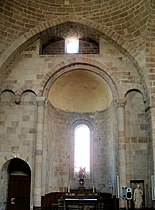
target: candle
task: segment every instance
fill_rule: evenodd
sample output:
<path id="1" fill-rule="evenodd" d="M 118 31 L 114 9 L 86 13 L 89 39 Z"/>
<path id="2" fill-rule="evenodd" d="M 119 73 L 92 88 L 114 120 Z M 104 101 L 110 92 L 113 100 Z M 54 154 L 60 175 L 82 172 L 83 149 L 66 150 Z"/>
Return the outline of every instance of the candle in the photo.
<path id="1" fill-rule="evenodd" d="M 95 189 L 93 185 L 93 193 L 95 193 Z"/>
<path id="2" fill-rule="evenodd" d="M 68 193 L 70 193 L 70 186 L 68 186 Z"/>

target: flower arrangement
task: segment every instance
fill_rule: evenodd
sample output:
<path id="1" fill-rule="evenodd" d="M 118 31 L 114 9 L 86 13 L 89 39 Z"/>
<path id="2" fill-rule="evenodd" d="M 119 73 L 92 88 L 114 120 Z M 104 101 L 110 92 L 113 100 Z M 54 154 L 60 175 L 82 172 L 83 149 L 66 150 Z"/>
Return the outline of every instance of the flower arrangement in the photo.
<path id="1" fill-rule="evenodd" d="M 84 168 L 80 167 L 79 174 L 78 173 L 79 180 L 84 180 L 84 179 L 86 175 L 86 171 L 84 166 Z"/>

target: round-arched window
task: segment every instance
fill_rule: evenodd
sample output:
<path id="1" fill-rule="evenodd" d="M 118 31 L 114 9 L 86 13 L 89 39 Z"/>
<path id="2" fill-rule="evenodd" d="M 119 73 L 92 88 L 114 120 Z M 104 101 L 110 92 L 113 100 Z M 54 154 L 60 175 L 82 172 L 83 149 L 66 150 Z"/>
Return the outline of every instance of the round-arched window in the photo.
<path id="1" fill-rule="evenodd" d="M 90 172 L 90 131 L 89 127 L 84 124 L 81 124 L 77 126 L 74 131 L 74 173 L 78 173 L 80 169 L 81 168 L 85 168 L 86 173 L 89 174 Z"/>

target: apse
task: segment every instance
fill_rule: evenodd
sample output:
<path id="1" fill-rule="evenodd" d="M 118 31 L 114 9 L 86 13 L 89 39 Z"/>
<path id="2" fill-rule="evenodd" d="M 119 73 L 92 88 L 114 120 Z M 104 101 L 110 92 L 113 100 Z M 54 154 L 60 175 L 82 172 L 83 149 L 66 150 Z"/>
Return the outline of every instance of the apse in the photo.
<path id="1" fill-rule="evenodd" d="M 108 108 L 110 105 L 112 101 L 112 94 L 110 89 L 108 85 L 104 79 L 103 79 L 98 75 L 89 71 L 84 70 L 80 69 L 81 70 L 76 70 L 66 73 L 61 76 L 54 82 L 49 91 L 48 98 L 52 105 L 56 108 L 60 109 L 64 111 L 73 112 L 81 112 L 79 113 L 87 112 L 91 112 L 102 111 Z"/>

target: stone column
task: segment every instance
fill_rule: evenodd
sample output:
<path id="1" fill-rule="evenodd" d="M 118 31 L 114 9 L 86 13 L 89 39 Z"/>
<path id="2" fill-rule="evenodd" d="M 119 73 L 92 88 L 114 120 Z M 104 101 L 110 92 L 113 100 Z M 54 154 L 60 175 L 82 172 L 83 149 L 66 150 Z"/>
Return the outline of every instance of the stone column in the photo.
<path id="1" fill-rule="evenodd" d="M 43 147 L 44 129 L 44 118 L 45 106 L 44 108 L 45 102 L 45 98 L 43 97 L 37 97 L 37 106 L 38 104 L 37 111 L 37 133 L 35 149 L 35 165 L 34 170 L 35 168 L 34 175 L 34 206 L 38 207 L 41 206 L 41 199 L 42 181 L 42 175 L 43 157 Z"/>
<path id="2" fill-rule="evenodd" d="M 148 145 L 148 153 L 149 171 L 150 171 L 149 175 L 149 177 L 151 181 L 151 175 L 155 176 L 155 119 L 154 121 L 155 117 L 155 106 L 154 104 L 150 104 L 146 110 L 147 115 L 148 119 L 147 118 L 148 126 L 147 124 L 148 128 L 148 134 L 149 132 L 148 140 L 149 138 Z M 154 180 L 152 184 L 152 182 L 150 182 L 151 184 L 150 183 L 150 188 L 152 192 L 149 193 L 152 194 L 150 197 L 152 196 L 154 200 L 155 196 L 155 192 L 154 194 L 155 189 Z M 152 200 L 147 198 L 148 199 L 147 202 L 150 207 L 152 204 Z M 155 203 L 153 200 L 153 205 L 155 205 Z"/>
<path id="3" fill-rule="evenodd" d="M 152 171 L 153 175 L 155 175 L 155 125 L 154 121 L 155 117 L 155 105 L 154 107 L 153 105 L 149 107 L 150 115 L 150 120 L 149 118 L 150 122 L 150 126 L 151 124 L 150 128 L 152 128 L 148 131 L 152 134 L 148 137 L 152 138 L 152 144 L 150 145 L 152 150 L 153 151 L 149 151 L 152 152 L 152 161 L 153 165 L 152 163 L 153 166 Z"/>
<path id="4" fill-rule="evenodd" d="M 122 99 L 120 99 L 116 101 L 117 120 L 118 124 L 118 154 L 119 158 L 118 171 L 120 179 L 120 198 L 119 207 L 122 208 L 126 207 L 126 200 L 124 199 L 122 199 L 122 186 L 124 186 L 125 187 L 127 183 L 126 182 L 126 153 L 125 136 L 125 101 Z"/>

